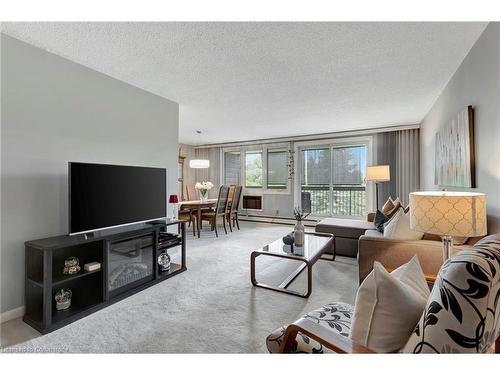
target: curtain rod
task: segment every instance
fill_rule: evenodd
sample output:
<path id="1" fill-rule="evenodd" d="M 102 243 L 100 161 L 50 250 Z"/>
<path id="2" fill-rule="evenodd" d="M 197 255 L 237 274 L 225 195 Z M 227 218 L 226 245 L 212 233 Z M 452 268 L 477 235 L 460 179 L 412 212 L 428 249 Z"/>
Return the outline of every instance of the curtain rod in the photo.
<path id="1" fill-rule="evenodd" d="M 259 139 L 246 141 L 230 142 L 217 143 L 200 145 L 191 145 L 196 149 L 200 149 L 218 147 L 228 147 L 261 144 L 267 144 L 309 140 L 319 140 L 333 138 L 338 138 L 350 136 L 360 136 L 379 133 L 396 131 L 414 129 L 420 129 L 420 124 L 411 124 L 409 125 L 403 125 L 391 126 L 379 128 L 365 129 L 347 131 L 324 133 L 309 135 L 297 136 Z"/>

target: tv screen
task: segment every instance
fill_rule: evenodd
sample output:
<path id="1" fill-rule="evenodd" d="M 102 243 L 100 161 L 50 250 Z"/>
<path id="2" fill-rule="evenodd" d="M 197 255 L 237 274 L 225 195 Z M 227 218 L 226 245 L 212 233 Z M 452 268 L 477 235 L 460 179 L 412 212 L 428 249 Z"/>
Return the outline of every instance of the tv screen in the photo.
<path id="1" fill-rule="evenodd" d="M 121 225 L 147 221 L 166 217 L 166 168 L 161 168 L 109 165 L 74 162 L 69 162 L 69 222 L 70 234 L 76 234 Z"/>

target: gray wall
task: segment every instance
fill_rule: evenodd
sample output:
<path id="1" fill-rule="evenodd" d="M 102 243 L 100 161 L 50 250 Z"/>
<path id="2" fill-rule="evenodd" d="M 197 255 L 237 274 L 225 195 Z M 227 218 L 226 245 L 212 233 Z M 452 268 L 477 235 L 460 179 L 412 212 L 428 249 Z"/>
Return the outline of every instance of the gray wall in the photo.
<path id="1" fill-rule="evenodd" d="M 421 124 L 421 184 L 422 190 L 438 189 L 434 184 L 434 144 L 435 133 L 443 126 L 447 125 L 454 116 L 468 105 L 473 105 L 475 109 L 476 170 L 477 174 L 477 191 L 487 193 L 488 209 L 489 233 L 500 233 L 500 112 L 500 23 L 490 23 L 471 50 Z M 452 190 L 461 190 L 456 188 Z"/>
<path id="2" fill-rule="evenodd" d="M 68 233 L 67 174 L 67 161 L 82 161 L 167 167 L 169 192 L 175 193 L 177 189 L 178 107 L 176 103 L 154 95 L 2 34 L 1 39 L 2 106 L 1 131 L 1 313 L 23 305 L 24 287 L 24 241 L 39 238 Z"/>

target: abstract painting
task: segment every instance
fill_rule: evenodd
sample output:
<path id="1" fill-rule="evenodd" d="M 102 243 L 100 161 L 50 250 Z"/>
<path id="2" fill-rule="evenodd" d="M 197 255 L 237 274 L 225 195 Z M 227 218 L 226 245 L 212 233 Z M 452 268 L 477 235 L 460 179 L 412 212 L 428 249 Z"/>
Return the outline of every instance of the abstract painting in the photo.
<path id="1" fill-rule="evenodd" d="M 473 110 L 472 106 L 468 106 L 465 110 L 461 111 L 449 124 L 436 133 L 435 146 L 435 184 L 441 186 L 476 188 L 475 175 L 474 138 L 474 127 Z"/>

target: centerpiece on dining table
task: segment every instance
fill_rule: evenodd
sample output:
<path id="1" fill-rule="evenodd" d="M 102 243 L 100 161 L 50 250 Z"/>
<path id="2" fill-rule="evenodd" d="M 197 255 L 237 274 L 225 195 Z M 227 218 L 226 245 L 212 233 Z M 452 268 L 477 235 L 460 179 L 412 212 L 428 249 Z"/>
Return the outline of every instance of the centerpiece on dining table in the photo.
<path id="1" fill-rule="evenodd" d="M 207 181 L 202 181 L 204 182 L 197 182 L 195 185 L 195 189 L 198 190 L 200 197 L 201 202 L 206 202 L 208 199 L 208 191 L 214 187 L 214 186 L 211 182 Z"/>

